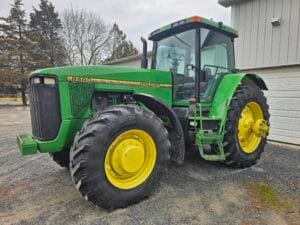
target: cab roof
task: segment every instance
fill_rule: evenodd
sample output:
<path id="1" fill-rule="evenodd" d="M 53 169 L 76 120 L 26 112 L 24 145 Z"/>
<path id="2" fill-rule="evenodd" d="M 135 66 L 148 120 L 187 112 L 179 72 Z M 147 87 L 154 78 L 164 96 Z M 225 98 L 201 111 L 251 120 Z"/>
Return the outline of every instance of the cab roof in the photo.
<path id="1" fill-rule="evenodd" d="M 190 25 L 191 24 L 203 24 L 208 27 L 217 29 L 231 36 L 236 37 L 238 36 L 238 32 L 236 30 L 229 26 L 225 25 L 221 22 L 217 22 L 213 21 L 213 20 L 198 16 L 192 16 L 172 23 L 164 26 L 152 32 L 149 36 L 149 40 L 153 40 L 160 39 L 161 36 L 165 36 L 169 31 L 174 30 L 174 28 L 179 28 Z"/>

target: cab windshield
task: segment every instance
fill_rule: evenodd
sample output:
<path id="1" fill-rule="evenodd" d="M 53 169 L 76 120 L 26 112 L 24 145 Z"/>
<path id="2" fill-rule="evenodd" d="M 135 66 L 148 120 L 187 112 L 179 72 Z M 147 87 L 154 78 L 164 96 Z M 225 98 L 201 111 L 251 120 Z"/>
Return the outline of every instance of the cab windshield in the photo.
<path id="1" fill-rule="evenodd" d="M 155 69 L 160 70 L 166 71 L 170 71 L 173 73 L 174 89 L 173 91 L 174 95 L 174 99 L 178 100 L 182 100 L 187 99 L 191 96 L 195 94 L 195 70 L 189 69 L 187 65 L 195 65 L 195 43 L 196 33 L 195 28 L 194 30 L 190 30 L 168 37 L 157 42 L 156 57 L 156 62 Z"/>
<path id="2" fill-rule="evenodd" d="M 204 28 L 199 29 L 200 32 L 196 32 L 198 28 L 195 28 L 169 36 L 156 42 L 154 46 L 154 69 L 166 71 L 171 71 L 173 76 L 173 99 L 176 101 L 188 100 L 192 97 L 199 97 L 201 101 L 210 101 L 213 96 L 217 86 L 224 75 L 234 69 L 234 60 L 233 41 L 231 37 L 217 31 Z M 196 71 L 200 76 L 199 83 L 196 85 Z M 196 94 L 196 87 L 198 88 Z"/>

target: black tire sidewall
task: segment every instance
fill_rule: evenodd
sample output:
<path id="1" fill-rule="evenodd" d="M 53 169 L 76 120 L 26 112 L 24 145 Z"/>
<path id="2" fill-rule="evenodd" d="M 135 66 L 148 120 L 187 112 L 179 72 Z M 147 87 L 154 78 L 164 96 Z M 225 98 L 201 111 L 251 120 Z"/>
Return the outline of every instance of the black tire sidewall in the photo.
<path id="1" fill-rule="evenodd" d="M 241 147 L 239 142 L 237 133 L 235 135 L 237 145 L 238 143 L 238 148 L 240 152 L 240 154 L 242 154 L 246 157 L 250 157 L 254 159 L 257 158 L 257 154 L 261 154 L 261 152 L 263 149 L 265 145 L 266 139 L 264 138 L 262 138 L 257 148 L 254 152 L 250 153 L 247 153 L 241 149 L 243 148 Z M 244 108 L 247 104 L 251 102 L 255 102 L 259 104 L 263 112 L 264 116 L 265 119 L 266 117 L 266 113 L 263 106 L 264 104 L 265 103 L 261 101 L 261 98 L 257 98 L 257 96 L 253 96 L 245 101 L 243 105 L 241 110 L 239 111 L 239 115 L 241 115 L 241 113 Z M 236 130 L 237 132 L 239 121 L 240 120 L 237 120 L 236 125 Z"/>
<path id="2" fill-rule="evenodd" d="M 95 137 L 94 141 L 91 145 L 87 162 L 87 170 L 89 174 L 87 180 L 89 186 L 93 187 L 93 192 L 103 194 L 94 196 L 96 202 L 101 202 L 110 201 L 109 205 L 113 205 L 117 204 L 120 206 L 135 202 L 147 195 L 151 190 L 156 183 L 157 185 L 157 180 L 165 168 L 165 165 L 168 160 L 166 149 L 162 149 L 160 145 L 165 140 L 161 140 L 160 132 L 162 132 L 160 124 L 156 121 L 150 121 L 149 118 L 137 114 L 135 115 L 127 115 L 123 117 L 119 117 L 106 127 L 105 132 L 100 134 Z M 148 133 L 154 140 L 156 148 L 156 160 L 155 165 L 149 177 L 140 185 L 132 189 L 120 189 L 112 185 L 106 176 L 104 167 L 106 154 L 111 143 L 122 133 L 134 129 L 139 129 Z"/>
<path id="3" fill-rule="evenodd" d="M 247 104 L 251 102 L 255 102 L 259 104 L 263 112 L 264 119 L 267 121 L 269 120 L 268 104 L 267 106 L 266 100 L 261 90 L 255 86 L 251 85 L 246 88 L 242 94 L 238 94 L 234 97 L 238 98 L 235 101 L 238 103 L 230 107 L 234 107 L 233 114 L 231 114 L 229 119 L 234 121 L 230 130 L 225 131 L 232 134 L 230 139 L 225 140 L 229 145 L 225 147 L 225 155 L 227 151 L 232 156 L 227 160 L 232 162 L 235 161 L 235 165 L 239 167 L 246 167 L 255 164 L 264 150 L 266 143 L 266 138 L 262 138 L 260 142 L 255 151 L 251 153 L 246 153 L 242 148 L 239 143 L 238 136 L 238 126 L 241 113 L 244 108 Z"/>

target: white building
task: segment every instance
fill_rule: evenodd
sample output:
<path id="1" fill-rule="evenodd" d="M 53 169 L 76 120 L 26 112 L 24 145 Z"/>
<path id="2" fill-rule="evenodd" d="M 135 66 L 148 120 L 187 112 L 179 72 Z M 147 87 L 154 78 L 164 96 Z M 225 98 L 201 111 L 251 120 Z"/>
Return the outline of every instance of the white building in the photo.
<path id="1" fill-rule="evenodd" d="M 105 63 L 106 65 L 110 65 L 127 66 L 140 68 L 141 66 L 141 62 L 142 54 L 137 54 L 139 55 L 136 55 L 121 59 Z M 148 53 L 148 67 L 152 66 L 151 65 L 151 59 L 152 51 L 151 51 L 149 52 Z"/>

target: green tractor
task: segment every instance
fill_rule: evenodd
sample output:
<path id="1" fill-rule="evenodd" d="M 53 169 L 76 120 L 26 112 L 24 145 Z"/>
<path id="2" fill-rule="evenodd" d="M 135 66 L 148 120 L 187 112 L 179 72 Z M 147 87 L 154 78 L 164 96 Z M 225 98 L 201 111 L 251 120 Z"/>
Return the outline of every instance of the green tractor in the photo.
<path id="1" fill-rule="evenodd" d="M 241 73 L 235 68 L 234 53 L 234 39 L 238 36 L 235 30 L 225 25 L 198 16 L 194 16 L 173 23 L 156 30 L 149 35 L 149 40 L 153 41 L 152 69 L 148 69 L 147 42 L 142 37 L 143 47 L 142 69 L 112 66 L 78 66 L 41 69 L 32 73 L 29 78 L 29 88 L 32 134 L 25 133 L 17 135 L 17 142 L 22 154 L 49 153 L 58 164 L 69 169 L 73 180 L 77 188 L 84 197 L 95 204 L 107 208 L 119 208 L 137 202 L 149 195 L 157 185 L 160 178 L 170 161 L 183 165 L 186 149 L 195 149 L 204 160 L 218 161 L 234 167 L 243 168 L 255 164 L 264 150 L 269 128 L 269 117 L 268 106 L 262 90 L 268 90 L 264 82 L 258 75 Z"/>

